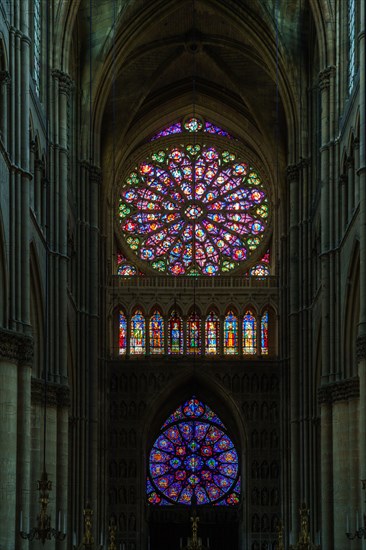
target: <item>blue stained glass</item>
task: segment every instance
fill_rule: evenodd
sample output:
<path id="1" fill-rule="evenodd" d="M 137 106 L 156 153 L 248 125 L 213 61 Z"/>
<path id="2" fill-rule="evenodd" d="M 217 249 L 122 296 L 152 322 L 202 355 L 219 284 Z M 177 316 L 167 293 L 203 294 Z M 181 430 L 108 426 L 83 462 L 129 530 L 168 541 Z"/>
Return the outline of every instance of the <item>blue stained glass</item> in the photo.
<path id="1" fill-rule="evenodd" d="M 127 348 L 127 320 L 123 312 L 120 312 L 119 317 L 119 355 L 123 355 L 126 354 Z"/>
<path id="2" fill-rule="evenodd" d="M 261 320 L 261 351 L 262 355 L 268 355 L 268 311 L 267 311 L 262 315 Z"/>
<path id="3" fill-rule="evenodd" d="M 222 422 L 210 408 L 193 396 L 176 410 L 165 422 L 150 453 L 149 462 L 149 470 L 146 487 L 148 502 L 154 505 L 165 505 L 177 503 L 190 505 L 194 494 L 198 505 L 209 504 L 233 505 L 238 504 L 240 495 L 240 484 L 238 455 L 232 442 Z"/>

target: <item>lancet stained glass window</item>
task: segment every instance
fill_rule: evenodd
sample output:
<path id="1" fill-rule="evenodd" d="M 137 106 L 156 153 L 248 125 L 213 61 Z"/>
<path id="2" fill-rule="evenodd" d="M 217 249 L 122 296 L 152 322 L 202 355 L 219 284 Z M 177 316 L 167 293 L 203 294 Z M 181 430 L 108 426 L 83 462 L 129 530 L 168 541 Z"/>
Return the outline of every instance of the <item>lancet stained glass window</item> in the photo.
<path id="1" fill-rule="evenodd" d="M 149 325 L 150 337 L 150 354 L 164 354 L 164 322 L 163 318 L 159 312 L 155 311 L 151 317 Z"/>
<path id="2" fill-rule="evenodd" d="M 183 354 L 183 326 L 181 317 L 175 312 L 173 312 L 170 317 L 169 322 L 168 354 Z"/>
<path id="3" fill-rule="evenodd" d="M 206 317 L 205 328 L 205 354 L 219 354 L 219 320 L 216 314 L 212 312 Z"/>
<path id="4" fill-rule="evenodd" d="M 123 313 L 122 310 L 119 314 L 119 355 L 123 355 L 126 354 L 127 350 L 127 321 L 126 317 Z"/>
<path id="5" fill-rule="evenodd" d="M 40 95 L 41 66 L 41 51 L 42 45 L 41 22 L 41 0 L 33 0 L 33 7 L 34 11 L 33 18 L 33 59 L 34 66 L 33 67 L 33 77 L 35 85 L 35 90 L 38 96 Z"/>
<path id="6" fill-rule="evenodd" d="M 256 170 L 227 149 L 220 150 L 216 146 L 187 145 L 167 146 L 151 154 L 132 171 L 122 185 L 119 206 L 120 229 L 126 244 L 136 256 L 137 260 L 158 272 L 174 275 L 216 275 L 229 272 L 239 267 L 261 245 L 267 226 L 269 207 L 264 185 Z"/>
<path id="7" fill-rule="evenodd" d="M 237 451 L 223 423 L 209 407 L 194 396 L 175 410 L 163 425 L 150 453 L 149 458 L 147 485 L 147 497 L 150 504 L 160 505 L 179 504 L 191 505 L 192 495 L 196 496 L 198 505 L 210 504 L 234 505 L 239 503 L 240 491 L 239 463 Z"/>
<path id="8" fill-rule="evenodd" d="M 131 354 L 145 354 L 145 340 L 146 336 L 145 321 L 141 311 L 137 310 L 131 319 L 130 351 Z"/>
<path id="9" fill-rule="evenodd" d="M 348 52 L 348 93 L 351 94 L 353 89 L 354 82 L 356 69 L 355 49 L 356 35 L 356 26 L 355 11 L 356 9 L 355 0 L 348 0 L 348 39 L 349 43 Z"/>
<path id="10" fill-rule="evenodd" d="M 268 311 L 265 311 L 261 318 L 261 351 L 262 355 L 268 355 Z"/>
<path id="11" fill-rule="evenodd" d="M 193 313 L 188 317 L 187 324 L 187 354 L 200 354 L 201 350 L 201 320 L 197 313 Z"/>
<path id="12" fill-rule="evenodd" d="M 226 316 L 224 322 L 224 354 L 238 354 L 238 321 L 237 317 L 232 313 L 234 312 L 229 312 Z"/>
<path id="13" fill-rule="evenodd" d="M 256 320 L 251 310 L 247 310 L 243 318 L 243 331 L 242 329 L 243 337 L 243 354 L 252 355 L 257 353 L 256 346 L 257 348 L 257 335 L 256 337 L 257 325 Z"/>

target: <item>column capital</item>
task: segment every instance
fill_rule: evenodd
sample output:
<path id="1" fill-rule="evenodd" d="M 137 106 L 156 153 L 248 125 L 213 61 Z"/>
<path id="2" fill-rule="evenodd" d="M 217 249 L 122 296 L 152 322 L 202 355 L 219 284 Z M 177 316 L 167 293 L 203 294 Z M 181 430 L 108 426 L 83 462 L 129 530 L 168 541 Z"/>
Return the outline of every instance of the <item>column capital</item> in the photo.
<path id="1" fill-rule="evenodd" d="M 36 158 L 34 162 L 35 168 L 35 169 L 40 171 L 42 172 L 45 168 L 45 163 L 43 159 L 37 158 Z"/>
<path id="2" fill-rule="evenodd" d="M 319 86 L 321 90 L 324 90 L 329 88 L 330 84 L 330 80 L 334 75 L 336 70 L 334 65 L 333 67 L 333 65 L 326 68 L 319 73 Z"/>
<path id="3" fill-rule="evenodd" d="M 47 400 L 46 404 L 49 406 L 66 407 L 66 408 L 70 407 L 71 402 L 70 399 L 70 390 L 69 386 L 65 385 L 56 384 L 47 382 Z M 44 388 L 45 384 L 43 379 L 33 378 L 31 380 L 31 392 L 32 404 L 44 404 L 45 395 L 44 392 Z"/>
<path id="4" fill-rule="evenodd" d="M 66 73 L 58 69 L 53 69 L 52 74 L 53 78 L 58 80 L 59 85 L 59 89 L 61 93 L 65 93 L 67 95 L 70 93 L 73 87 L 73 82 L 70 76 Z"/>
<path id="5" fill-rule="evenodd" d="M 361 361 L 366 359 L 366 335 L 361 335 L 363 336 L 358 336 L 356 342 L 356 353 L 357 363 L 360 363 Z"/>
<path id="6" fill-rule="evenodd" d="M 360 389 L 358 376 L 353 378 L 347 379 L 320 386 L 318 389 L 318 402 L 320 405 L 326 403 L 332 404 L 338 401 L 346 401 L 350 399 L 357 398 L 359 397 Z"/>
<path id="7" fill-rule="evenodd" d="M 298 181 L 299 179 L 299 172 L 300 172 L 298 164 L 290 164 L 292 165 L 288 165 L 286 170 L 287 178 L 287 179 L 289 183 Z"/>
<path id="8" fill-rule="evenodd" d="M 1 70 L 0 73 L 0 85 L 4 85 L 4 86 L 8 85 L 11 81 L 11 77 L 9 71 L 5 70 Z"/>
<path id="9" fill-rule="evenodd" d="M 22 364 L 33 364 L 34 342 L 32 337 L 2 328 L 0 331 L 0 359 L 13 361 Z"/>
<path id="10" fill-rule="evenodd" d="M 81 162 L 81 165 L 89 174 L 90 181 L 93 182 L 100 184 L 102 180 L 102 171 L 100 167 L 91 163 L 91 162 L 85 160 Z"/>

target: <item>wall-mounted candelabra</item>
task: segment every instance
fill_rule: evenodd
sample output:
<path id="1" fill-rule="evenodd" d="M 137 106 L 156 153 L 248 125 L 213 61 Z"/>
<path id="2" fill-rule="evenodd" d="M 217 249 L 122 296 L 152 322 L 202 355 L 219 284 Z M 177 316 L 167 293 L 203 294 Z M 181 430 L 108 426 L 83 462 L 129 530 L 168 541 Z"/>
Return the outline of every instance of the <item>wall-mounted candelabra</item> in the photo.
<path id="1" fill-rule="evenodd" d="M 294 545 L 290 545 L 290 550 L 320 550 L 320 545 L 317 545 L 312 542 L 310 537 L 309 520 L 309 510 L 304 502 L 299 510 L 300 516 L 300 530 L 298 542 Z"/>
<path id="2" fill-rule="evenodd" d="M 49 494 L 52 488 L 52 482 L 48 479 L 48 475 L 44 468 L 41 478 L 38 482 L 38 488 L 40 496 L 39 501 L 41 506 L 39 514 L 37 517 L 37 525 L 28 532 L 23 530 L 23 524 L 22 511 L 20 514 L 20 528 L 19 533 L 22 538 L 32 541 L 33 540 L 39 540 L 43 545 L 48 540 L 54 539 L 61 541 L 65 539 L 66 535 L 66 514 L 64 518 L 63 525 L 61 525 L 62 521 L 61 512 L 59 512 L 58 519 L 58 529 L 51 527 L 51 517 L 48 512 Z"/>
<path id="3" fill-rule="evenodd" d="M 346 535 L 349 540 L 360 539 L 366 539 L 366 514 L 363 514 L 363 524 L 364 525 L 360 526 L 358 520 L 358 515 L 357 513 L 356 530 L 357 531 L 350 533 L 349 519 L 347 515 L 346 531 Z M 362 488 L 365 492 L 366 488 L 366 479 L 362 479 L 364 480 L 361 480 L 362 486 Z"/>

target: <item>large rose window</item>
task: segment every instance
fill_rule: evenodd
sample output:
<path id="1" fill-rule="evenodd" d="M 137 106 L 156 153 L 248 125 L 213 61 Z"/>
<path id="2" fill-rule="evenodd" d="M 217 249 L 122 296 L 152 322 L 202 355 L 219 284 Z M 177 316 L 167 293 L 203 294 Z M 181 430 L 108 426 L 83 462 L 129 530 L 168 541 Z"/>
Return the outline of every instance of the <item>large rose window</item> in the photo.
<path id="1" fill-rule="evenodd" d="M 233 153 L 215 146 L 204 146 L 196 144 L 165 147 L 151 154 L 132 171 L 122 185 L 119 204 L 120 228 L 131 259 L 140 260 L 159 272 L 176 275 L 194 274 L 213 275 L 230 272 L 249 259 L 262 243 L 266 232 L 269 210 L 265 187 L 257 171 Z"/>
<path id="2" fill-rule="evenodd" d="M 196 398 L 192 397 L 175 411 L 164 424 L 159 435 L 154 444 L 150 453 L 147 486 L 148 501 L 152 504 L 158 505 L 181 504 L 190 505 L 194 494 L 199 505 L 211 503 L 222 505 L 234 505 L 239 503 L 240 485 L 238 455 L 233 443 L 227 433 L 224 425 L 211 409 Z"/>

